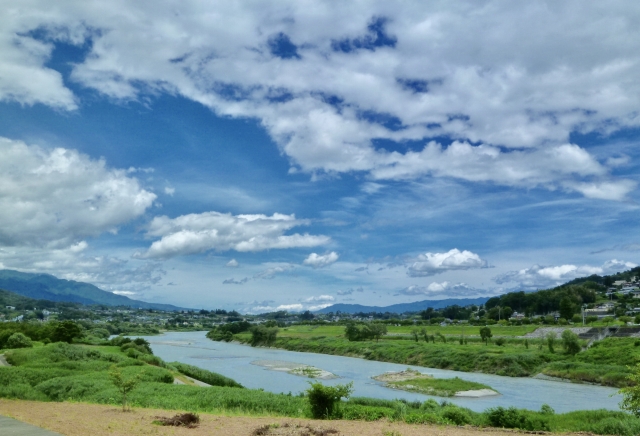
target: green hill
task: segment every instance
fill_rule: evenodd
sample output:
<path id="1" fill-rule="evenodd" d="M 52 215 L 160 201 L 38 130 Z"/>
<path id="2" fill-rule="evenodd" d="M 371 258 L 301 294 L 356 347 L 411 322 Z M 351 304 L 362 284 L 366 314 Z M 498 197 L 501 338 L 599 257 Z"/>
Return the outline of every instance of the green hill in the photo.
<path id="1" fill-rule="evenodd" d="M 59 279 L 51 275 L 27 273 L 6 269 L 0 271 L 0 288 L 36 300 L 47 300 L 57 302 L 73 302 L 87 305 L 100 304 L 111 306 L 128 306 L 133 308 L 152 309 L 169 311 L 186 310 L 183 308 L 166 304 L 148 303 L 105 291 L 91 284 L 69 280 Z"/>

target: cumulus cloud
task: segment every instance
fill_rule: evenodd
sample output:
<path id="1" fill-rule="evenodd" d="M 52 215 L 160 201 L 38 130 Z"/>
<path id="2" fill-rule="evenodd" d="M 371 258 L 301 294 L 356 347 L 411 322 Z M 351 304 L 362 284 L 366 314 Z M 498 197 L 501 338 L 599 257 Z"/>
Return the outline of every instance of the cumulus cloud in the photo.
<path id="1" fill-rule="evenodd" d="M 483 3 L 405 2 L 400 5 L 375 2 L 341 3 L 265 2 L 260 6 L 191 1 L 142 3 L 117 0 L 102 3 L 34 0 L 29 7 L 16 0 L 19 9 L 0 18 L 0 99 L 25 104 L 40 103 L 64 110 L 74 110 L 78 103 L 58 72 L 46 66 L 56 43 L 90 46 L 88 55 L 73 64 L 70 80 L 117 100 L 138 100 L 148 93 L 168 92 L 201 103 L 222 116 L 257 118 L 292 163 L 292 170 L 315 174 L 362 171 L 379 180 L 436 176 L 528 188 L 560 189 L 599 199 L 620 200 L 637 187 L 634 181 L 616 177 L 586 150 L 568 142 L 571 132 L 606 134 L 639 126 L 640 83 L 636 80 L 640 58 L 640 39 L 633 24 L 640 12 L 627 2 L 604 5 L 570 0 L 554 8 L 530 2 L 506 5 L 498 0 Z M 432 142 L 423 146 L 386 149 L 375 140 L 389 140 L 397 145 L 420 144 L 433 137 L 448 137 L 456 141 L 452 144 Z M 375 185 L 362 188 L 375 193 Z"/>
<path id="2" fill-rule="evenodd" d="M 476 289 L 471 287 L 464 283 L 451 283 L 446 281 L 439 283 L 433 282 L 426 286 L 411 285 L 397 292 L 395 295 L 422 296 L 437 297 L 445 297 L 449 298 L 458 297 L 471 297 L 481 295 L 485 295 L 486 291 Z"/>
<path id="3" fill-rule="evenodd" d="M 239 266 L 239 264 L 236 259 L 232 259 L 226 263 L 225 267 L 235 268 Z"/>
<path id="4" fill-rule="evenodd" d="M 215 212 L 204 212 L 206 213 L 183 215 L 173 219 L 166 216 L 155 217 L 150 224 L 147 233 L 147 237 L 159 237 L 146 252 L 136 254 L 140 258 L 164 258 L 205 252 L 210 250 L 221 251 L 257 252 L 272 249 L 281 249 L 318 246 L 329 242 L 331 238 L 321 235 L 298 234 L 287 235 L 283 234 L 292 228 L 308 224 L 307 220 L 296 219 L 294 215 L 287 215 L 276 213 L 270 216 L 260 214 L 248 215 L 234 215 Z"/>
<path id="5" fill-rule="evenodd" d="M 638 265 L 630 262 L 612 259 L 599 266 L 565 264 L 556 266 L 546 266 L 535 265 L 529 268 L 508 272 L 495 277 L 494 281 L 499 284 L 504 284 L 511 283 L 522 289 L 529 290 L 558 286 L 571 280 L 595 274 L 600 275 L 611 274 L 633 268 Z"/>
<path id="6" fill-rule="evenodd" d="M 315 253 L 311 253 L 303 262 L 304 266 L 305 264 L 314 268 L 322 268 L 327 266 L 337 261 L 340 256 L 335 252 L 331 252 L 324 255 L 319 255 Z"/>
<path id="7" fill-rule="evenodd" d="M 421 254 L 407 267 L 407 274 L 412 277 L 419 277 L 430 276 L 451 270 L 463 270 L 487 267 L 487 262 L 478 255 L 467 250 L 461 251 L 457 249 L 453 249 L 445 253 L 429 253 Z"/>
<path id="8" fill-rule="evenodd" d="M 94 160 L 74 150 L 61 148 L 47 149 L 0 137 L 0 246 L 64 247 L 86 237 L 97 235 L 106 231 L 116 231 L 119 226 L 140 216 L 152 205 L 156 195 L 142 188 L 137 180 L 127 175 L 126 170 L 110 169 L 103 160 Z"/>

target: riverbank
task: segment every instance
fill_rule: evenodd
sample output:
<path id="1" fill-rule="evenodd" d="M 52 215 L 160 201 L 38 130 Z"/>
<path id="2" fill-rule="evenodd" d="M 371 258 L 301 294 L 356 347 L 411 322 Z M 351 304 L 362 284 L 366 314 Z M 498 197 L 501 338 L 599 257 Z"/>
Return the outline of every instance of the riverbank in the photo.
<path id="1" fill-rule="evenodd" d="M 624 387 L 628 385 L 627 378 L 630 372 L 627 366 L 630 362 L 640 361 L 640 349 L 636 338 L 606 338 L 588 349 L 575 355 L 564 352 L 558 339 L 552 351 L 546 339 L 531 339 L 529 343 L 524 339 L 506 339 L 501 345 L 476 341 L 467 341 L 450 338 L 436 343 L 394 338 L 384 338 L 377 341 L 349 341 L 341 335 L 331 336 L 318 335 L 309 337 L 302 336 L 294 329 L 282 329 L 272 347 L 290 351 L 316 353 L 359 358 L 378 361 L 474 373 L 481 373 L 515 377 L 530 377 L 540 374 L 573 382 L 615 387 Z M 233 336 L 234 340 L 246 344 L 250 343 L 250 333 L 241 333 Z"/>
<path id="2" fill-rule="evenodd" d="M 33 425 L 51 430 L 67 436 L 106 436 L 175 435 L 202 436 L 222 433 L 226 436 L 245 436 L 253 434 L 257 430 L 266 428 L 264 435 L 277 435 L 300 436 L 309 433 L 309 428 L 316 430 L 336 430 L 331 436 L 345 436 L 349 435 L 370 436 L 396 435 L 409 436 L 498 436 L 515 435 L 512 430 L 482 428 L 409 424 L 384 420 L 372 422 L 356 421 L 325 421 L 285 418 L 273 416 L 247 416 L 228 414 L 214 414 L 200 413 L 201 424 L 195 428 L 162 427 L 151 423 L 159 416 L 168 417 L 185 411 L 181 410 L 151 409 L 135 409 L 131 412 L 124 413 L 119 409 L 111 405 L 100 405 L 70 402 L 52 403 L 0 399 L 0 415 L 10 416 Z"/>

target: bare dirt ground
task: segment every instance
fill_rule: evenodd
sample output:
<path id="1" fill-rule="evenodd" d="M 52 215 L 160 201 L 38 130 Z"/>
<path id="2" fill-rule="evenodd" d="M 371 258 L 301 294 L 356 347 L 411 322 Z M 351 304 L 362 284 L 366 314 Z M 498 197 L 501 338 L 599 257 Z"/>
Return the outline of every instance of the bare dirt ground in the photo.
<path id="1" fill-rule="evenodd" d="M 421 425 L 413 425 L 383 421 L 372 422 L 352 421 L 323 421 L 274 417 L 255 417 L 200 414 L 201 422 L 197 428 L 164 427 L 152 423 L 158 417 L 170 417 L 179 412 L 175 411 L 144 409 L 136 409 L 130 412 L 125 412 L 113 406 L 98 405 L 79 403 L 50 403 L 0 399 L 0 415 L 4 415 L 69 436 L 127 436 L 150 435 L 200 436 L 209 435 L 240 436 L 471 436 L 514 435 L 515 431 L 464 427 Z"/>

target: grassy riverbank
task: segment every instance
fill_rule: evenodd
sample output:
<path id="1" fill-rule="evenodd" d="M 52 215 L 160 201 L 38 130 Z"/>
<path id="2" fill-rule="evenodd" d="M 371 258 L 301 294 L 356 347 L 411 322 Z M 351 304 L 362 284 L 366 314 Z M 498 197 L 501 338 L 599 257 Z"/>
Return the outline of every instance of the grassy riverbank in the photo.
<path id="1" fill-rule="evenodd" d="M 303 418 L 311 416 L 307 397 L 273 393 L 230 386 L 229 379 L 195 367 L 167 364 L 155 356 L 114 346 L 86 346 L 55 343 L 28 349 L 6 351 L 7 361 L 15 366 L 0 368 L 0 397 L 48 402 L 67 401 L 120 405 L 121 396 L 111 380 L 109 372 L 116 368 L 127 378 L 137 377 L 140 383 L 129 395 L 129 403 L 135 407 L 213 413 L 232 413 Z M 353 398 L 341 401 L 332 419 L 375 421 L 380 419 L 418 424 L 444 424 L 507 427 L 536 431 L 588 431 L 603 434 L 637 434 L 640 430 L 640 419 L 622 412 L 604 411 L 575 412 L 566 414 L 556 414 L 548 408 L 536 411 L 496 408 L 479 413 L 445 402 L 425 401 L 384 400 L 367 398 Z M 225 384 L 208 388 L 173 384 L 174 377 L 179 373 L 178 369 L 209 382 Z"/>
<path id="2" fill-rule="evenodd" d="M 416 341 L 406 333 L 406 327 L 389 328 L 389 334 L 378 341 L 348 341 L 344 336 L 344 326 L 296 326 L 280 330 L 276 341 L 271 346 L 291 351 L 298 351 L 364 358 L 371 360 L 469 372 L 477 372 L 516 377 L 533 376 L 540 373 L 577 382 L 584 382 L 616 387 L 628 386 L 626 378 L 630 373 L 627 366 L 640 362 L 640 342 L 634 338 L 608 338 L 575 355 L 563 351 L 560 339 L 555 339 L 554 352 L 550 351 L 546 337 L 526 339 L 517 336 L 533 331 L 535 326 L 502 327 L 493 329 L 494 341 L 484 344 L 478 335 L 470 335 L 477 330 L 469 327 L 431 327 L 429 333 L 437 338 L 435 342 Z M 234 334 L 234 339 L 244 343 L 250 343 L 251 334 L 247 333 Z M 497 346 L 498 335 L 503 343 Z"/>

